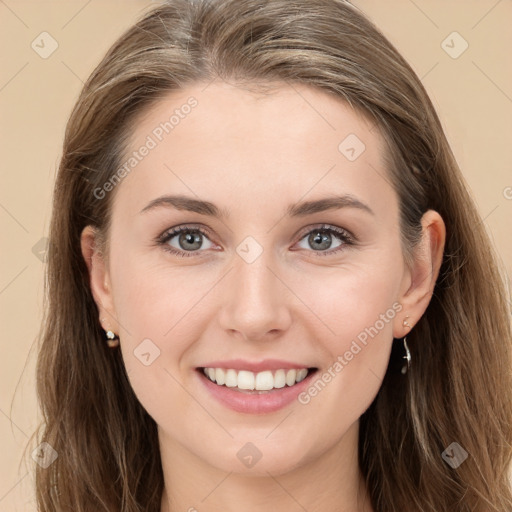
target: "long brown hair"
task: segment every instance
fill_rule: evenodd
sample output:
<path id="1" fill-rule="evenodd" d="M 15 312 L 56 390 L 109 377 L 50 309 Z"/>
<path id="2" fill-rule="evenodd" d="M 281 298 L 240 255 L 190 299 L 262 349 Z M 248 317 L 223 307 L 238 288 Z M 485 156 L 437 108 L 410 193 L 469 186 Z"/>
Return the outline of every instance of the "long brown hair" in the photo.
<path id="1" fill-rule="evenodd" d="M 415 73 L 380 31 L 358 10 L 343 0 L 246 0 L 202 1 L 172 0 L 153 9 L 119 38 L 88 79 L 69 119 L 54 194 L 46 279 L 46 305 L 37 370 L 37 390 L 44 421 L 37 432 L 38 442 L 47 441 L 59 455 L 47 469 L 36 466 L 36 491 L 39 511 L 112 512 L 160 511 L 163 482 L 156 424 L 139 403 L 128 381 L 120 351 L 108 349 L 89 285 L 88 272 L 80 250 L 80 233 L 89 223 L 107 238 L 113 192 L 98 200 L 94 193 L 117 172 L 136 116 L 171 91 L 218 77 L 255 87 L 263 83 L 306 84 L 337 96 L 374 121 L 387 141 L 388 173 L 399 198 L 402 241 L 405 258 L 409 259 L 421 233 L 420 218 L 427 209 L 439 211 L 448 230 L 443 261 L 430 305 L 408 337 L 414 365 L 408 374 L 399 378 L 389 370 L 377 396 L 360 421 L 359 461 L 376 512 L 502 512 L 512 509 L 512 499 L 508 473 L 511 459 L 512 421 L 511 329 L 506 289 L 491 245 L 427 93 Z M 469 456 L 457 469 L 446 463 L 440 454 L 455 441 Z"/>

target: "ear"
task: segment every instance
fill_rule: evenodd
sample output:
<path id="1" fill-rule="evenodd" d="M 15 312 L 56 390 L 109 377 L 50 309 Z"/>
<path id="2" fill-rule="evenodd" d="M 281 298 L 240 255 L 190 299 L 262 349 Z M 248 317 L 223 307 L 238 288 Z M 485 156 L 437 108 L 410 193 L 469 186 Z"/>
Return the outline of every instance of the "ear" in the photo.
<path id="1" fill-rule="evenodd" d="M 81 250 L 88 269 L 91 292 L 99 310 L 99 321 L 105 331 L 111 330 L 116 333 L 119 333 L 117 318 L 115 311 L 109 272 L 103 255 L 99 249 L 97 241 L 97 232 L 93 226 L 86 226 L 81 233 Z"/>
<path id="2" fill-rule="evenodd" d="M 428 210 L 423 216 L 421 221 L 422 227 L 422 238 L 415 250 L 411 267 L 405 271 L 401 287 L 401 294 L 399 301 L 403 309 L 394 326 L 393 337 L 402 338 L 411 330 L 425 312 L 431 299 L 441 266 L 445 244 L 446 230 L 444 222 L 439 213 L 433 210 Z M 408 316 L 407 321 L 410 327 L 403 325 L 403 320 Z"/>

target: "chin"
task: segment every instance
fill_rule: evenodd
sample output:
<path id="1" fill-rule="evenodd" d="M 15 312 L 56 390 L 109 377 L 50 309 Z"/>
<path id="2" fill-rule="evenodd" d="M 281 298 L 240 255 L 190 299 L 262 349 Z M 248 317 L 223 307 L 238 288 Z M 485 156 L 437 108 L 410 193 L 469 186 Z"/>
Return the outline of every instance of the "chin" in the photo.
<path id="1" fill-rule="evenodd" d="M 208 464 L 223 471 L 242 475 L 263 476 L 268 477 L 269 473 L 274 476 L 287 473 L 304 464 L 308 453 L 312 456 L 310 451 L 315 451 L 312 447 L 308 447 L 298 439 L 293 440 L 289 438 L 287 443 L 283 445 L 283 437 L 271 440 L 272 434 L 268 438 L 269 430 L 259 436 L 252 432 L 252 436 L 249 431 L 243 435 L 237 435 L 226 443 L 219 443 L 216 450 L 212 450 L 212 445 L 205 447 L 205 451 L 195 454 Z"/>

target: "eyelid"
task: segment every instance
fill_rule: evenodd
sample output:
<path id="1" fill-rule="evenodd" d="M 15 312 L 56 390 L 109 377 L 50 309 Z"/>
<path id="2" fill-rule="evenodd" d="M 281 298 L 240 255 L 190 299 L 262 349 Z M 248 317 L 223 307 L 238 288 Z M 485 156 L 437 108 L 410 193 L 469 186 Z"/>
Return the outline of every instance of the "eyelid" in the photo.
<path id="1" fill-rule="evenodd" d="M 167 229 L 162 233 L 156 237 L 155 241 L 161 241 L 165 239 L 172 233 L 175 231 L 180 230 L 184 231 L 187 230 L 193 231 L 196 230 L 204 234 L 211 235 L 211 230 L 205 226 L 201 224 L 181 224 L 183 225 L 178 225 Z"/>
<path id="2" fill-rule="evenodd" d="M 299 241 L 303 239 L 305 235 L 309 234 L 312 231 L 318 230 L 319 231 L 323 230 L 335 232 L 341 236 L 345 236 L 349 241 L 354 243 L 358 240 L 350 231 L 345 228 L 325 223 L 320 223 L 307 226 L 300 231 L 297 236 Z"/>

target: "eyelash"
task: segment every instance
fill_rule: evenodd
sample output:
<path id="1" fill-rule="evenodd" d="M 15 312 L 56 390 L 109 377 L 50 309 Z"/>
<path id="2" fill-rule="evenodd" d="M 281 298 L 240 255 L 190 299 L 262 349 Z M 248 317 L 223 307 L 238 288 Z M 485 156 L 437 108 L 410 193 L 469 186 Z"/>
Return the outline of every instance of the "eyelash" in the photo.
<path id="1" fill-rule="evenodd" d="M 303 240 L 306 236 L 314 232 L 331 233 L 335 234 L 343 243 L 333 250 L 327 251 L 314 251 L 320 256 L 328 256 L 336 254 L 348 247 L 355 245 L 356 239 L 353 235 L 344 229 L 329 225 L 323 224 L 309 229 L 301 234 L 299 241 Z M 167 244 L 167 242 L 177 235 L 183 232 L 198 232 L 209 239 L 209 233 L 203 228 L 199 226 L 192 226 L 181 226 L 165 232 L 156 239 L 156 243 L 166 251 L 174 255 L 181 257 L 191 257 L 202 251 L 179 251 Z"/>

